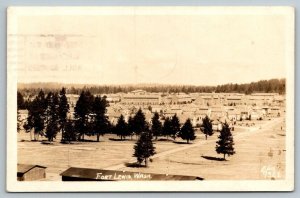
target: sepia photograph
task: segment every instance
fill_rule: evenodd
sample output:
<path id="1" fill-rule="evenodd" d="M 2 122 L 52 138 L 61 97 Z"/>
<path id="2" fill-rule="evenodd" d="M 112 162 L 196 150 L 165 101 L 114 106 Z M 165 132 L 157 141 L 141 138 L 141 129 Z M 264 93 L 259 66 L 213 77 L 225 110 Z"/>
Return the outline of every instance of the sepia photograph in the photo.
<path id="1" fill-rule="evenodd" d="M 290 7 L 202 7 L 188 6 L 158 7 L 8 7 L 7 12 L 7 190 L 12 192 L 117 191 L 293 191 L 294 185 L 294 9 Z"/>

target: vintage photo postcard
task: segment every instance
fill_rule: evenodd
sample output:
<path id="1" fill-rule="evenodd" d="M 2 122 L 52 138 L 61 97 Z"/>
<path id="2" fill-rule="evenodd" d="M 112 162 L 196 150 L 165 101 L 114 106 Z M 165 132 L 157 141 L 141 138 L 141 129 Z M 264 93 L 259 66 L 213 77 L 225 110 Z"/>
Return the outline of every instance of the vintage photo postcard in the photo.
<path id="1" fill-rule="evenodd" d="M 8 7 L 7 12 L 7 190 L 11 192 L 43 192 L 94 191 L 103 192 L 138 191 L 293 191 L 294 185 L 294 9 L 289 7 Z"/>

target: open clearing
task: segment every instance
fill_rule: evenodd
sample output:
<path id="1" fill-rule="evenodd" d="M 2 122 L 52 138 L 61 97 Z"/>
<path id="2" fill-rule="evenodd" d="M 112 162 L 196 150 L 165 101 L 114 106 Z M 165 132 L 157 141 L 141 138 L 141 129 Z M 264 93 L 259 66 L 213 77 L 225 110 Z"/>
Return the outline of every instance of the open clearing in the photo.
<path id="1" fill-rule="evenodd" d="M 31 164 L 39 164 L 47 167 L 46 171 L 47 175 L 46 180 L 61 180 L 60 173 L 72 166 L 77 167 L 123 170 L 153 173 L 183 175 L 200 176 L 207 180 L 226 179 L 283 179 L 285 174 L 285 117 L 281 117 L 266 121 L 253 121 L 256 125 L 252 127 L 235 127 L 233 134 L 235 145 L 236 154 L 229 157 L 226 156 L 226 161 L 219 160 L 223 155 L 215 153 L 215 146 L 219 132 L 216 132 L 206 140 L 203 134 L 199 131 L 196 132 L 197 138 L 192 144 L 181 144 L 170 141 L 155 141 L 155 145 L 157 154 L 153 156 L 148 168 L 138 168 L 126 167 L 124 163 L 133 162 L 137 160 L 132 156 L 135 137 L 131 140 L 123 141 L 114 141 L 109 139 L 118 137 L 110 134 L 100 138 L 101 142 L 80 142 L 72 144 L 59 144 L 60 136 L 58 136 L 56 142 L 52 145 L 41 144 L 40 142 L 31 142 L 29 134 L 23 132 L 18 134 L 18 163 Z M 85 139 L 95 139 L 95 137 L 88 137 Z M 179 137 L 176 141 L 180 142 Z"/>

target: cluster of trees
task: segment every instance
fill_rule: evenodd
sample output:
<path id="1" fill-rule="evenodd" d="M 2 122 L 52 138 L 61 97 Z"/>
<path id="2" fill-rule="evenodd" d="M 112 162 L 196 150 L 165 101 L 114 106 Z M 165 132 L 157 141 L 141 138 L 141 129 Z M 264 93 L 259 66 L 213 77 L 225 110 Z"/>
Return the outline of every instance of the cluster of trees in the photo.
<path id="1" fill-rule="evenodd" d="M 41 136 L 45 136 L 49 141 L 53 141 L 59 131 L 62 133 L 62 137 L 61 141 L 66 142 L 77 140 L 84 140 L 84 135 L 97 135 L 97 141 L 99 141 L 100 136 L 107 132 L 110 128 L 110 124 L 106 115 L 105 114 L 108 103 L 105 97 L 101 97 L 99 96 L 95 97 L 89 92 L 82 91 L 75 107 L 74 120 L 67 117 L 69 110 L 69 106 L 66 94 L 66 89 L 64 87 L 59 93 L 55 92 L 49 92 L 46 96 L 42 89 L 40 91 L 33 101 L 28 102 L 26 107 L 28 110 L 28 117 L 26 122 L 24 125 L 24 129 L 28 132 L 34 131 L 34 140 L 37 140 Z"/>
<path id="2" fill-rule="evenodd" d="M 206 86 L 184 85 L 171 85 L 151 84 L 129 85 L 92 85 L 88 86 L 78 85 L 63 85 L 63 86 L 68 88 L 68 93 L 73 94 L 80 94 L 84 90 L 89 92 L 93 94 L 106 94 L 123 92 L 126 93 L 138 89 L 142 89 L 148 92 L 178 93 L 180 92 L 189 93 L 204 92 L 208 93 L 213 92 L 223 92 L 227 93 L 232 92 L 250 94 L 254 92 L 260 92 L 285 94 L 285 87 L 286 79 L 271 79 L 269 80 L 263 80 L 255 82 L 240 84 L 233 83 L 215 86 Z M 30 89 L 27 84 L 19 84 L 19 89 L 22 94 L 26 94 L 28 96 L 36 95 L 39 91 L 42 86 L 46 92 L 55 92 L 61 88 L 62 84 L 54 83 L 35 83 L 30 85 Z"/>
<path id="3" fill-rule="evenodd" d="M 138 135 L 139 137 L 134 147 L 134 152 L 133 156 L 137 158 L 137 161 L 140 165 L 143 161 L 146 167 L 148 162 L 148 158 L 155 154 L 155 149 L 153 141 L 153 136 L 157 139 L 159 135 L 160 136 L 171 136 L 174 140 L 176 137 L 180 137 L 188 142 L 196 138 L 195 131 L 193 127 L 190 119 L 189 118 L 181 128 L 180 125 L 179 120 L 176 114 L 170 119 L 168 117 L 165 121 L 163 125 L 159 119 L 159 114 L 156 112 L 152 118 L 152 123 L 151 127 L 146 121 L 145 116 L 140 108 L 134 117 L 129 117 L 127 123 L 123 115 L 120 116 L 116 125 L 114 128 L 114 132 L 123 140 L 128 136 Z"/>
<path id="4" fill-rule="evenodd" d="M 59 131 L 64 131 L 66 120 L 67 122 L 67 112 L 69 111 L 69 107 L 68 102 L 66 96 L 65 97 L 66 91 L 63 87 L 60 93 L 56 93 L 50 92 L 46 95 L 41 89 L 40 91 L 33 101 L 27 103 L 28 115 L 27 121 L 24 125 L 24 129 L 29 133 L 32 129 L 34 132 L 34 140 L 36 140 L 41 136 L 45 136 L 49 141 L 53 141 Z"/>
<path id="5" fill-rule="evenodd" d="M 30 101 L 24 99 L 23 95 L 21 94 L 22 93 L 18 91 L 17 94 L 17 108 L 20 109 L 27 109 L 30 102 Z"/>
<path id="6" fill-rule="evenodd" d="M 113 130 L 121 139 L 122 140 L 126 138 L 126 136 L 130 136 L 132 137 L 134 135 L 138 136 L 143 132 L 149 132 L 149 125 L 146 121 L 145 116 L 140 108 L 133 117 L 129 117 L 127 122 L 126 122 L 124 117 L 122 114 L 119 118 L 116 125 L 113 129 Z"/>
<path id="7" fill-rule="evenodd" d="M 98 96 L 94 97 L 89 91 L 82 91 L 78 100 L 75 107 L 75 131 L 77 131 L 78 135 L 78 140 L 84 140 L 84 136 L 85 134 L 89 136 L 92 135 L 96 135 L 97 137 L 97 141 L 99 141 L 100 137 L 100 135 L 103 135 L 109 131 L 111 126 L 107 116 L 105 115 L 106 111 L 107 106 L 108 108 L 108 103 L 105 96 L 102 97 Z"/>
<path id="8" fill-rule="evenodd" d="M 137 158 L 138 163 L 140 164 L 144 161 L 146 167 L 147 163 L 149 157 L 153 156 L 155 153 L 155 148 L 152 141 L 154 134 L 156 138 L 161 135 L 164 136 L 171 136 L 175 139 L 176 137 L 180 137 L 184 140 L 186 140 L 188 144 L 190 140 L 194 140 L 196 138 L 194 129 L 190 119 L 187 119 L 184 125 L 181 128 L 180 125 L 179 120 L 176 114 L 170 119 L 168 117 L 165 121 L 163 126 L 159 119 L 159 114 L 156 112 L 152 118 L 152 124 L 151 128 L 146 128 L 140 133 L 140 137 L 136 143 L 134 147 L 134 154 L 133 156 Z M 121 116 L 116 127 L 120 131 L 126 129 L 126 123 L 122 115 Z M 139 110 L 133 119 L 129 119 L 127 126 L 130 128 L 132 123 L 134 124 L 139 116 L 142 117 L 143 113 Z M 138 124 L 142 124 L 143 127 L 148 125 L 141 122 Z M 139 119 L 141 121 L 145 119 Z M 146 123 L 145 121 L 142 122 Z M 122 127 L 119 126 L 122 125 Z"/>
<path id="9" fill-rule="evenodd" d="M 129 117 L 127 123 L 123 115 L 120 116 L 116 125 L 114 128 L 114 132 L 123 140 L 128 136 L 139 135 L 143 132 L 150 132 L 151 136 L 155 136 L 156 141 L 158 138 L 158 136 L 171 137 L 175 140 L 177 136 L 181 138 L 189 143 L 190 140 L 194 140 L 196 138 L 195 131 L 193 127 L 190 119 L 187 119 L 185 123 L 181 128 L 179 120 L 176 114 L 171 118 L 166 118 L 163 125 L 159 118 L 159 113 L 155 112 L 152 118 L 152 122 L 151 126 L 145 121 L 145 116 L 140 108 L 134 117 Z"/>
<path id="10" fill-rule="evenodd" d="M 231 84 L 219 85 L 214 88 L 214 91 L 218 93 L 223 92 L 233 92 L 249 94 L 255 92 L 274 93 L 285 94 L 285 83 L 286 83 L 285 79 L 272 79 L 270 80 L 263 80 L 256 82 L 241 84 Z"/>
<path id="11" fill-rule="evenodd" d="M 222 130 L 220 131 L 220 135 L 218 136 L 218 140 L 216 143 L 216 151 L 218 154 L 222 154 L 224 155 L 223 157 L 224 161 L 227 153 L 228 156 L 235 154 L 234 147 L 233 148 L 234 144 L 233 137 L 229 126 L 226 122 L 222 124 Z M 212 121 L 207 115 L 206 117 L 202 119 L 202 124 L 200 128 L 201 130 L 205 135 L 206 141 L 208 136 L 212 136 L 214 133 L 213 134 Z"/>
<path id="12" fill-rule="evenodd" d="M 140 137 L 136 143 L 134 147 L 134 152 L 133 156 L 137 158 L 138 163 L 141 164 L 143 161 L 145 164 L 146 167 L 147 165 L 148 158 L 149 158 L 155 154 L 155 148 L 152 141 L 152 135 L 151 131 L 146 131 L 141 133 Z M 228 124 L 224 123 L 221 131 L 218 137 L 218 141 L 216 143 L 216 147 L 215 149 L 218 154 L 223 154 L 223 158 L 225 161 L 226 155 L 230 156 L 235 154 L 233 137 Z M 189 140 L 193 140 L 196 138 L 195 133 L 190 120 L 188 119 L 182 127 L 181 127 L 179 135 L 182 139 L 187 140 L 187 143 L 189 143 Z M 207 124 L 212 122 L 207 118 L 205 118 L 202 123 L 207 122 L 206 124 L 203 124 L 203 129 L 204 127 L 203 133 L 206 135 L 213 135 L 212 130 L 210 126 L 206 130 Z M 156 117 L 154 115 L 153 119 Z"/>
<path id="13" fill-rule="evenodd" d="M 155 154 L 155 148 L 152 141 L 153 137 L 152 137 L 156 130 L 159 131 L 163 131 L 161 124 L 158 118 L 160 118 L 156 112 L 152 119 L 152 125 L 151 129 L 140 133 L 140 137 L 136 143 L 134 147 L 134 152 L 133 156 L 136 157 L 139 164 L 143 162 L 147 165 L 148 158 Z M 225 161 L 226 155 L 230 156 L 235 154 L 233 137 L 228 124 L 224 122 L 222 129 L 219 134 L 215 149 L 218 154 L 223 154 L 223 158 Z M 178 132 L 177 135 L 184 140 L 186 140 L 188 144 L 190 140 L 194 140 L 196 138 L 194 129 L 190 120 L 191 119 L 187 119 L 187 120 L 181 128 L 177 128 Z M 213 135 L 212 122 L 208 117 L 203 118 L 203 123 L 201 127 L 202 132 L 207 136 L 205 137 Z M 127 124 L 122 117 L 121 122 L 125 125 Z M 174 117 L 170 120 L 171 124 Z M 175 119 L 176 121 L 176 116 Z"/>

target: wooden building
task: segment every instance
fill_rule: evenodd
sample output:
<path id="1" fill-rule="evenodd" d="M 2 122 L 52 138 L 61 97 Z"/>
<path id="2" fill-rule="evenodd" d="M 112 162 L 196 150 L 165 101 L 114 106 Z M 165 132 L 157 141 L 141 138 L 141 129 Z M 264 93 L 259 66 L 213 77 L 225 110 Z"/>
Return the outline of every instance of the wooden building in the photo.
<path id="1" fill-rule="evenodd" d="M 133 93 L 135 94 L 130 93 L 125 95 L 124 94 L 121 100 L 121 103 L 125 105 L 157 105 L 161 104 L 161 97 L 159 94 L 153 93 L 148 93 L 148 94 L 141 92 L 143 93 L 137 94 L 139 93 Z"/>
<path id="2" fill-rule="evenodd" d="M 46 167 L 38 165 L 22 164 L 18 164 L 17 167 L 17 180 L 20 181 L 31 181 L 43 179 L 46 177 L 46 173 L 45 171 Z"/>

